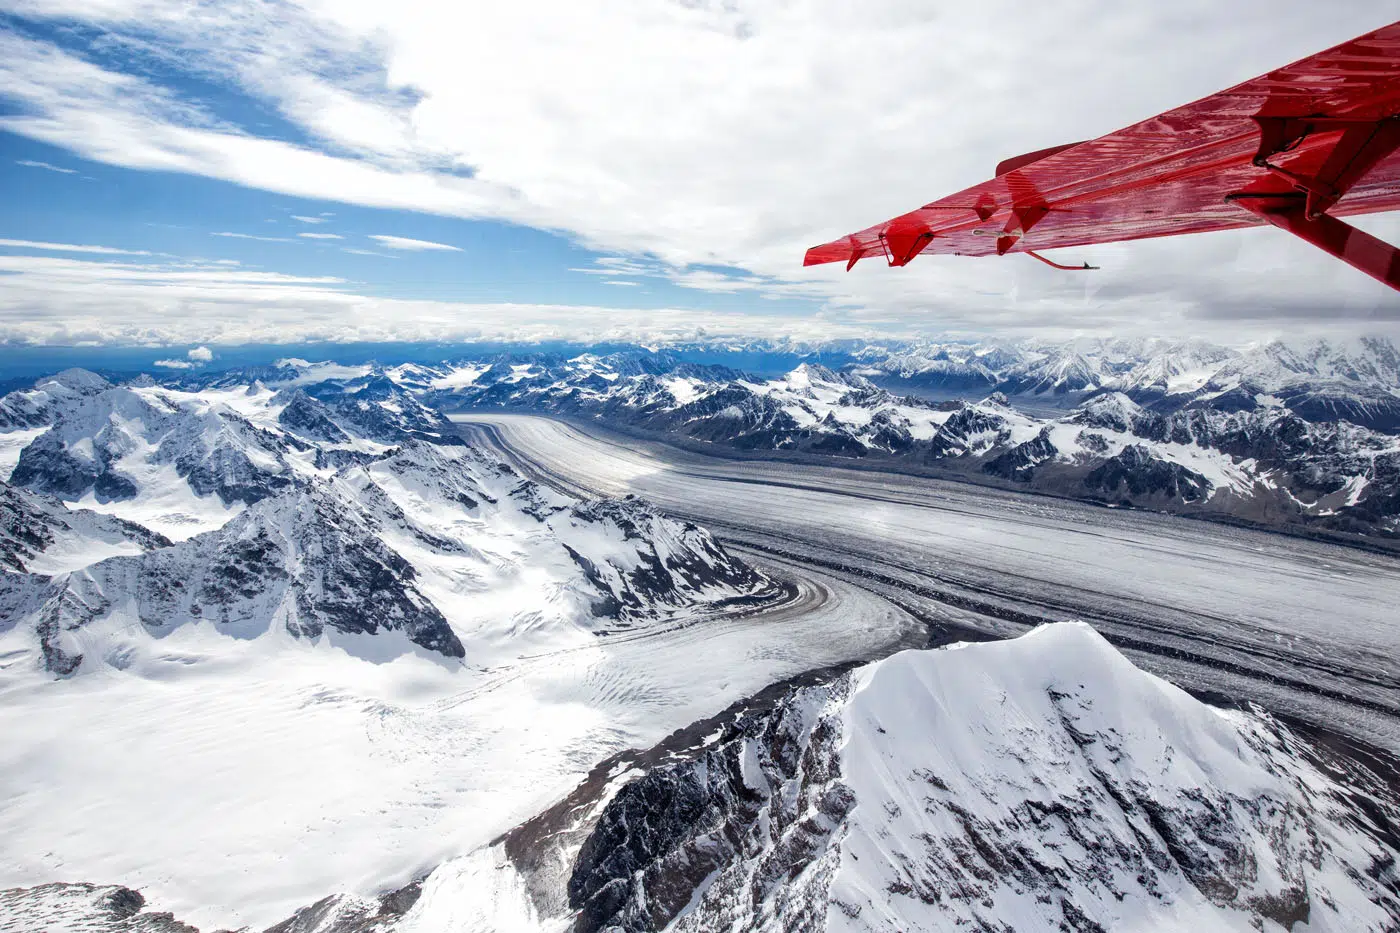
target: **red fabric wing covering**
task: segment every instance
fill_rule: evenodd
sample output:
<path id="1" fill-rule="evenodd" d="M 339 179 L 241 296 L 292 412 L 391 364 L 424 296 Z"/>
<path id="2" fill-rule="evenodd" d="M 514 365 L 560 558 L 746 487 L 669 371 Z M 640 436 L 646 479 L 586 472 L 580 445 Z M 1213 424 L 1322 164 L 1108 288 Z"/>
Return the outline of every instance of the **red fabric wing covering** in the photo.
<path id="1" fill-rule="evenodd" d="M 1232 88 L 1094 140 L 1007 160 L 1004 174 L 873 227 L 808 250 L 804 266 L 884 255 L 891 265 L 903 265 L 920 253 L 979 256 L 1254 226 L 1271 222 L 1233 196 L 1302 198 L 1301 190 L 1314 190 L 1307 203 L 1309 217 L 1326 210 L 1333 217 L 1400 209 L 1400 70 L 1400 23 L 1396 23 Z M 1270 166 L 1256 165 L 1256 156 L 1266 156 Z"/>

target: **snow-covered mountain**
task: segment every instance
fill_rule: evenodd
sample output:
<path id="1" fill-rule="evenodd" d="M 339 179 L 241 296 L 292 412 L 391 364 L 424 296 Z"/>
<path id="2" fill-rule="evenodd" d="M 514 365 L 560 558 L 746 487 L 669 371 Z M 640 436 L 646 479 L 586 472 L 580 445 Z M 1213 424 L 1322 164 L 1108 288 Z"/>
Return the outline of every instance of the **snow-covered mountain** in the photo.
<path id="1" fill-rule="evenodd" d="M 280 632 L 366 651 L 363 638 L 377 636 L 374 654 L 421 650 L 461 659 L 475 641 L 488 653 L 563 631 L 625 628 L 697 606 L 767 593 L 771 582 L 727 554 L 704 530 L 663 518 L 636 500 L 582 502 L 524 479 L 505 463 L 464 445 L 441 415 L 383 375 L 368 375 L 352 387 L 302 380 L 280 388 L 233 380 L 194 392 L 163 388 L 146 381 L 117 386 L 72 372 L 9 401 L 13 409 L 43 393 L 49 425 L 22 447 L 7 484 L 0 488 L 0 556 L 10 572 L 0 579 L 1 630 L 14 630 L 48 672 L 66 676 L 97 665 L 128 667 L 144 656 L 163 657 L 159 640 L 182 626 L 202 627 L 239 640 Z M 54 385 L 82 387 L 63 396 Z"/>
<path id="2" fill-rule="evenodd" d="M 37 381 L 32 388 L 12 392 L 0 398 L 0 430 L 9 431 L 46 426 L 52 423 L 56 414 L 77 400 L 98 394 L 111 387 L 107 381 L 96 374 L 81 369 L 71 369 Z"/>
<path id="3" fill-rule="evenodd" d="M 659 767 L 616 792 L 578 853 L 567 888 L 578 931 L 840 930 L 844 931 L 1239 930 L 1387 931 L 1400 920 L 1399 840 L 1386 833 L 1396 807 L 1380 798 L 1375 774 L 1349 780 L 1328 769 L 1324 755 L 1269 718 L 1211 708 L 1133 666 L 1087 626 L 1061 622 L 1009 642 L 903 653 L 819 686 L 798 689 L 773 710 L 741 719 L 693 759 Z M 1374 818 L 1352 816 L 1357 796 L 1372 801 Z"/>
<path id="4" fill-rule="evenodd" d="M 1031 341 L 1015 343 L 937 343 L 869 347 L 858 353 L 853 370 L 894 391 L 929 391 L 943 395 L 971 390 L 998 391 L 1036 405 L 1072 406 L 1098 392 L 1121 392 L 1164 413 L 1188 406 L 1218 408 L 1283 406 L 1309 421 L 1346 421 L 1388 433 L 1400 429 L 1400 353 L 1389 339 L 1372 337 L 1346 341 L 1319 340 L 1293 345 L 1276 341 L 1235 350 L 1198 341 L 1150 340 L 1085 340 L 1057 343 Z"/>

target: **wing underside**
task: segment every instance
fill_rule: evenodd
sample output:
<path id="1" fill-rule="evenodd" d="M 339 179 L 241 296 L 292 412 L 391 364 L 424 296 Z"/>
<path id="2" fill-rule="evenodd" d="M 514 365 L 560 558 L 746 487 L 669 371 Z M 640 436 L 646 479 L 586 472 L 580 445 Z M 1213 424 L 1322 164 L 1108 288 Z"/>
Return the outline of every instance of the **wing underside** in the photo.
<path id="1" fill-rule="evenodd" d="M 997 177 L 870 228 L 808 250 L 804 265 L 855 261 L 878 256 L 899 267 L 922 253 L 985 256 L 1244 227 L 1272 223 L 1312 240 L 1301 228 L 1326 213 L 1334 217 L 1400 209 L 1400 23 L 1396 23 L 1258 78 L 1094 140 L 1048 150 L 1004 162 Z M 1275 215 L 1295 208 L 1307 218 L 1294 226 Z M 1321 220 L 1355 231 L 1330 217 Z"/>

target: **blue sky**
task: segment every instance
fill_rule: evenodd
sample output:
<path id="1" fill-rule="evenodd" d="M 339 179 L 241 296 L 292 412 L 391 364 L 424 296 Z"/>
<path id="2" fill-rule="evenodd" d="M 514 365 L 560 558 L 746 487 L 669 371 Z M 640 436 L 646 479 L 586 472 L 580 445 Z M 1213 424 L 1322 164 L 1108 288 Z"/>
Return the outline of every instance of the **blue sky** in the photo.
<path id="1" fill-rule="evenodd" d="M 665 278 L 604 271 L 596 262 L 607 255 L 580 247 L 567 236 L 507 223 L 444 217 L 418 212 L 375 209 L 334 201 L 298 199 L 188 174 L 133 170 L 80 159 L 66 150 L 0 131 L 0 199 L 6 206 L 0 225 L 0 239 L 66 244 L 96 244 L 156 254 L 147 259 L 235 260 L 244 266 L 296 275 L 341 277 L 365 294 L 446 301 L 600 305 L 628 308 L 690 307 L 743 309 L 753 298 L 681 288 Z M 372 236 L 391 236 L 438 244 L 450 249 L 406 249 L 387 246 Z M 0 246 L 5 254 L 45 254 L 53 251 Z M 815 299 L 784 301 L 791 307 L 811 306 Z"/>
<path id="2" fill-rule="evenodd" d="M 1270 230 L 1098 247 L 1089 257 L 1103 272 L 1069 276 L 1028 261 L 926 257 L 906 269 L 801 267 L 805 248 L 982 179 L 1005 156 L 1109 131 L 1384 24 L 1373 1 L 1186 1 L 1159 10 L 1082 0 L 1046 9 L 1005 0 L 936 9 L 922 0 L 665 0 L 633 7 L 589 0 L 543 0 L 526 8 L 404 0 L 0 0 L 0 242 L 0 342 L 64 345 L 595 339 L 652 341 L 745 336 L 804 340 L 864 336 L 1141 333 L 1252 337 L 1284 328 L 1394 330 L 1400 311 L 1392 292 Z M 1400 236 L 1400 220 L 1370 218 L 1374 232 Z"/>

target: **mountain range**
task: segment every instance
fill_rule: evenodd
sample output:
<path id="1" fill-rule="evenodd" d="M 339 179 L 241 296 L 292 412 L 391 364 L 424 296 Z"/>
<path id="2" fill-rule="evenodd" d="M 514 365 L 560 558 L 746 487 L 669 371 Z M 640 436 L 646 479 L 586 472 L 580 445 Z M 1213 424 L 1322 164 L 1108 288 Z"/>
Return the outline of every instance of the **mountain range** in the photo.
<path id="1" fill-rule="evenodd" d="M 179 626 L 204 626 L 229 638 L 252 639 L 276 630 L 298 638 L 354 640 L 379 633 L 400 647 L 461 659 L 474 639 L 493 646 L 503 630 L 624 629 L 715 601 L 762 597 L 772 582 L 726 553 L 703 529 L 665 519 L 638 501 L 580 501 L 524 479 L 508 465 L 462 443 L 445 418 L 387 379 L 347 389 L 329 384 L 272 389 L 255 380 L 192 393 L 161 387 L 148 380 L 115 386 L 89 373 L 68 372 L 0 400 L 28 438 L 0 486 L 0 600 L 4 629 L 21 629 L 49 672 L 69 676 L 88 666 L 126 666 Z M 475 592 L 520 589 L 522 571 L 542 572 L 511 619 L 491 618 L 462 605 Z"/>
<path id="2" fill-rule="evenodd" d="M 345 368 L 287 362 L 261 375 L 286 382 L 337 375 L 346 387 L 384 378 L 444 411 L 502 407 L 581 418 L 726 455 L 841 458 L 853 464 L 930 474 L 1124 506 L 1202 515 L 1323 534 L 1392 541 L 1400 528 L 1400 359 L 1390 342 L 1375 337 L 1346 346 L 1321 343 L 1295 348 L 1275 343 L 1244 352 L 1206 345 L 1138 341 L 1056 345 L 950 344 L 867 347 L 844 352 L 842 369 L 804 362 L 777 377 L 757 376 L 716 364 L 689 362 L 682 351 L 630 351 L 607 354 L 506 356 L 443 364 Z"/>

